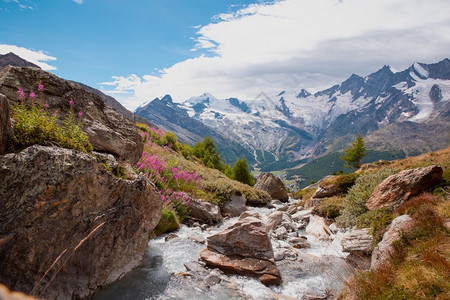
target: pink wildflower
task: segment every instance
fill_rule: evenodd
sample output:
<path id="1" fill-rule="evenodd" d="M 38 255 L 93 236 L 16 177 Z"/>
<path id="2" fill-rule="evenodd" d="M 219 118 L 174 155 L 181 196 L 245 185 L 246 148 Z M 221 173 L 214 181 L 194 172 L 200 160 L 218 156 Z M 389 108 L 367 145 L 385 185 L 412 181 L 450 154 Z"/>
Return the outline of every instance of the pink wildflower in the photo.
<path id="1" fill-rule="evenodd" d="M 47 109 L 49 106 L 49 104 L 45 103 L 44 105 L 45 106 L 43 107 Z"/>
<path id="2" fill-rule="evenodd" d="M 40 92 L 44 91 L 44 85 L 40 84 L 38 84 L 38 91 Z"/>
<path id="3" fill-rule="evenodd" d="M 35 93 L 34 92 L 30 92 L 29 97 L 32 99 L 36 98 L 35 97 Z"/>
<path id="4" fill-rule="evenodd" d="M 81 111 L 78 112 L 78 117 L 81 118 L 82 118 L 83 114 L 83 112 Z"/>

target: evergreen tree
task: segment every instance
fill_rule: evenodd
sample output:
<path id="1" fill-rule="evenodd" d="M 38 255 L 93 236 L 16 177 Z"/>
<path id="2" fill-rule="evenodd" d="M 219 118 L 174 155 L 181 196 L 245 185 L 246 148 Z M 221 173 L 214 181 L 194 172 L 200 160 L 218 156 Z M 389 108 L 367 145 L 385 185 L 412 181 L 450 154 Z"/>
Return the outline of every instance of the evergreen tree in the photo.
<path id="1" fill-rule="evenodd" d="M 253 176 L 251 174 L 249 170 L 249 166 L 244 155 L 243 158 L 236 161 L 232 169 L 232 179 L 236 180 L 249 185 L 252 186 L 255 184 L 255 180 Z"/>
<path id="2" fill-rule="evenodd" d="M 364 141 L 360 133 L 358 133 L 356 139 L 352 142 L 352 146 L 348 147 L 349 148 L 344 149 L 344 155 L 339 157 L 345 162 L 346 162 L 346 167 L 350 168 L 354 168 L 358 169 L 360 166 L 362 158 L 367 155 L 367 150 L 365 146 Z"/>
<path id="3" fill-rule="evenodd" d="M 223 169 L 223 162 L 221 161 L 220 154 L 217 149 L 215 143 L 211 137 L 205 137 L 203 142 L 198 141 L 193 148 L 193 154 L 197 157 L 203 162 L 205 166 L 216 169 L 222 171 Z"/>

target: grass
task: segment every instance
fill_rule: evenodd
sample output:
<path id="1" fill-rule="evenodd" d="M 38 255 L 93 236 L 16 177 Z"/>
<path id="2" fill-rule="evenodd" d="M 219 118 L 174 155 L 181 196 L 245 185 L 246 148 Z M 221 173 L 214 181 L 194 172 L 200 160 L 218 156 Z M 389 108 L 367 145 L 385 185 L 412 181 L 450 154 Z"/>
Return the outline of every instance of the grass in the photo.
<path id="1" fill-rule="evenodd" d="M 437 165 L 443 168 L 445 182 L 430 192 L 423 193 L 412 198 L 405 202 L 394 211 L 386 209 L 376 210 L 353 215 L 356 219 L 356 223 L 361 227 L 370 227 L 375 239 L 375 243 L 379 241 L 393 218 L 405 214 L 410 215 L 415 223 L 410 232 L 404 233 L 394 245 L 391 262 L 375 270 L 356 272 L 342 292 L 338 299 L 450 299 L 450 231 L 444 224 L 450 217 L 450 179 L 448 175 L 450 168 L 450 148 L 442 150 L 392 162 L 389 167 L 398 172 L 405 169 L 409 169 L 433 165 Z M 377 173 L 384 172 L 385 168 L 373 172 L 375 177 Z M 363 175 L 358 180 L 355 186 L 363 184 L 359 180 Z"/>

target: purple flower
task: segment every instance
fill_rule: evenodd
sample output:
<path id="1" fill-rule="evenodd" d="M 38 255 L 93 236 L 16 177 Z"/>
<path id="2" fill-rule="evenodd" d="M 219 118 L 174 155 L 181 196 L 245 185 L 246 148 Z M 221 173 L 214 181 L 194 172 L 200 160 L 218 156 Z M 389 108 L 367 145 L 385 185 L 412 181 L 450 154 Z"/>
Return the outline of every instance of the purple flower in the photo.
<path id="1" fill-rule="evenodd" d="M 22 101 L 25 97 L 25 94 L 23 90 L 20 88 L 19 87 L 17 91 L 18 93 L 19 97 Z"/>
<path id="2" fill-rule="evenodd" d="M 74 101 L 72 100 L 71 101 L 70 99 L 69 104 L 71 107 L 74 103 Z"/>
<path id="3" fill-rule="evenodd" d="M 47 109 L 49 106 L 49 104 L 45 103 L 44 105 L 45 106 L 43 107 Z"/>
<path id="4" fill-rule="evenodd" d="M 83 114 L 83 112 L 81 111 L 78 112 L 78 117 L 81 118 L 82 118 Z"/>
<path id="5" fill-rule="evenodd" d="M 44 91 L 44 85 L 40 84 L 38 84 L 38 91 L 40 92 Z"/>
<path id="6" fill-rule="evenodd" d="M 35 97 L 35 93 L 34 92 L 30 92 L 29 97 L 32 99 L 36 98 Z"/>

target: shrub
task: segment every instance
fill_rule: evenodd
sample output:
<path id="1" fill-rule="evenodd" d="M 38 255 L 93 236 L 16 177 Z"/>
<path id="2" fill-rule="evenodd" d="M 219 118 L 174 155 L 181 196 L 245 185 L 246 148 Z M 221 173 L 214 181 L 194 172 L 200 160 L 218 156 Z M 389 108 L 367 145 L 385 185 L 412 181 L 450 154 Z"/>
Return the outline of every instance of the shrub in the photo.
<path id="1" fill-rule="evenodd" d="M 255 180 L 253 176 L 251 174 L 249 170 L 248 164 L 246 159 L 245 156 L 241 159 L 238 159 L 231 170 L 232 177 L 231 178 L 238 181 L 248 185 L 250 186 L 254 186 L 255 184 Z"/>
<path id="2" fill-rule="evenodd" d="M 46 106 L 33 106 L 29 107 L 24 104 L 19 104 L 12 107 L 12 117 L 15 121 L 14 128 L 14 135 L 12 141 L 12 147 L 14 151 L 19 151 L 27 147 L 35 144 L 44 145 L 56 145 L 60 147 L 78 150 L 86 153 L 92 151 L 93 147 L 89 142 L 87 136 L 83 130 L 81 120 L 82 114 L 79 115 L 79 120 L 76 119 L 72 110 L 60 124 L 56 113 L 50 115 Z"/>
<path id="3" fill-rule="evenodd" d="M 164 233 L 174 231 L 178 229 L 180 225 L 175 212 L 167 207 L 163 207 L 162 210 L 161 214 L 161 218 L 154 230 L 154 235 L 158 236 Z"/>
<path id="4" fill-rule="evenodd" d="M 342 208 L 343 198 L 334 197 L 332 198 L 325 199 L 323 203 L 313 209 L 313 213 L 326 218 L 334 219 L 340 215 L 340 211 Z"/>
<path id="5" fill-rule="evenodd" d="M 114 168 L 110 165 L 105 163 L 104 165 L 108 172 L 112 174 L 114 177 L 123 179 L 127 179 L 126 173 L 126 169 L 124 165 L 122 164 L 118 164 L 117 167 Z"/>
<path id="6" fill-rule="evenodd" d="M 375 246 L 382 238 L 386 230 L 387 226 L 391 223 L 395 216 L 390 210 L 386 208 L 376 210 L 368 211 L 364 213 L 357 218 L 357 223 L 356 225 L 358 229 L 365 228 L 370 228 L 369 232 L 373 237 L 373 245 Z"/>
<path id="7" fill-rule="evenodd" d="M 334 183 L 338 190 L 342 191 L 344 194 L 348 192 L 348 191 L 354 184 L 358 175 L 359 174 L 354 173 L 350 173 L 350 174 L 339 175 L 335 180 Z"/>
<path id="8" fill-rule="evenodd" d="M 385 168 L 373 172 L 360 175 L 356 180 L 354 185 L 349 190 L 344 202 L 344 207 L 341 212 L 341 216 L 337 217 L 337 222 L 340 227 L 351 227 L 356 225 L 358 217 L 367 211 L 366 204 L 376 186 L 377 186 L 385 179 L 389 176 L 395 174 L 394 170 L 389 168 Z"/>

